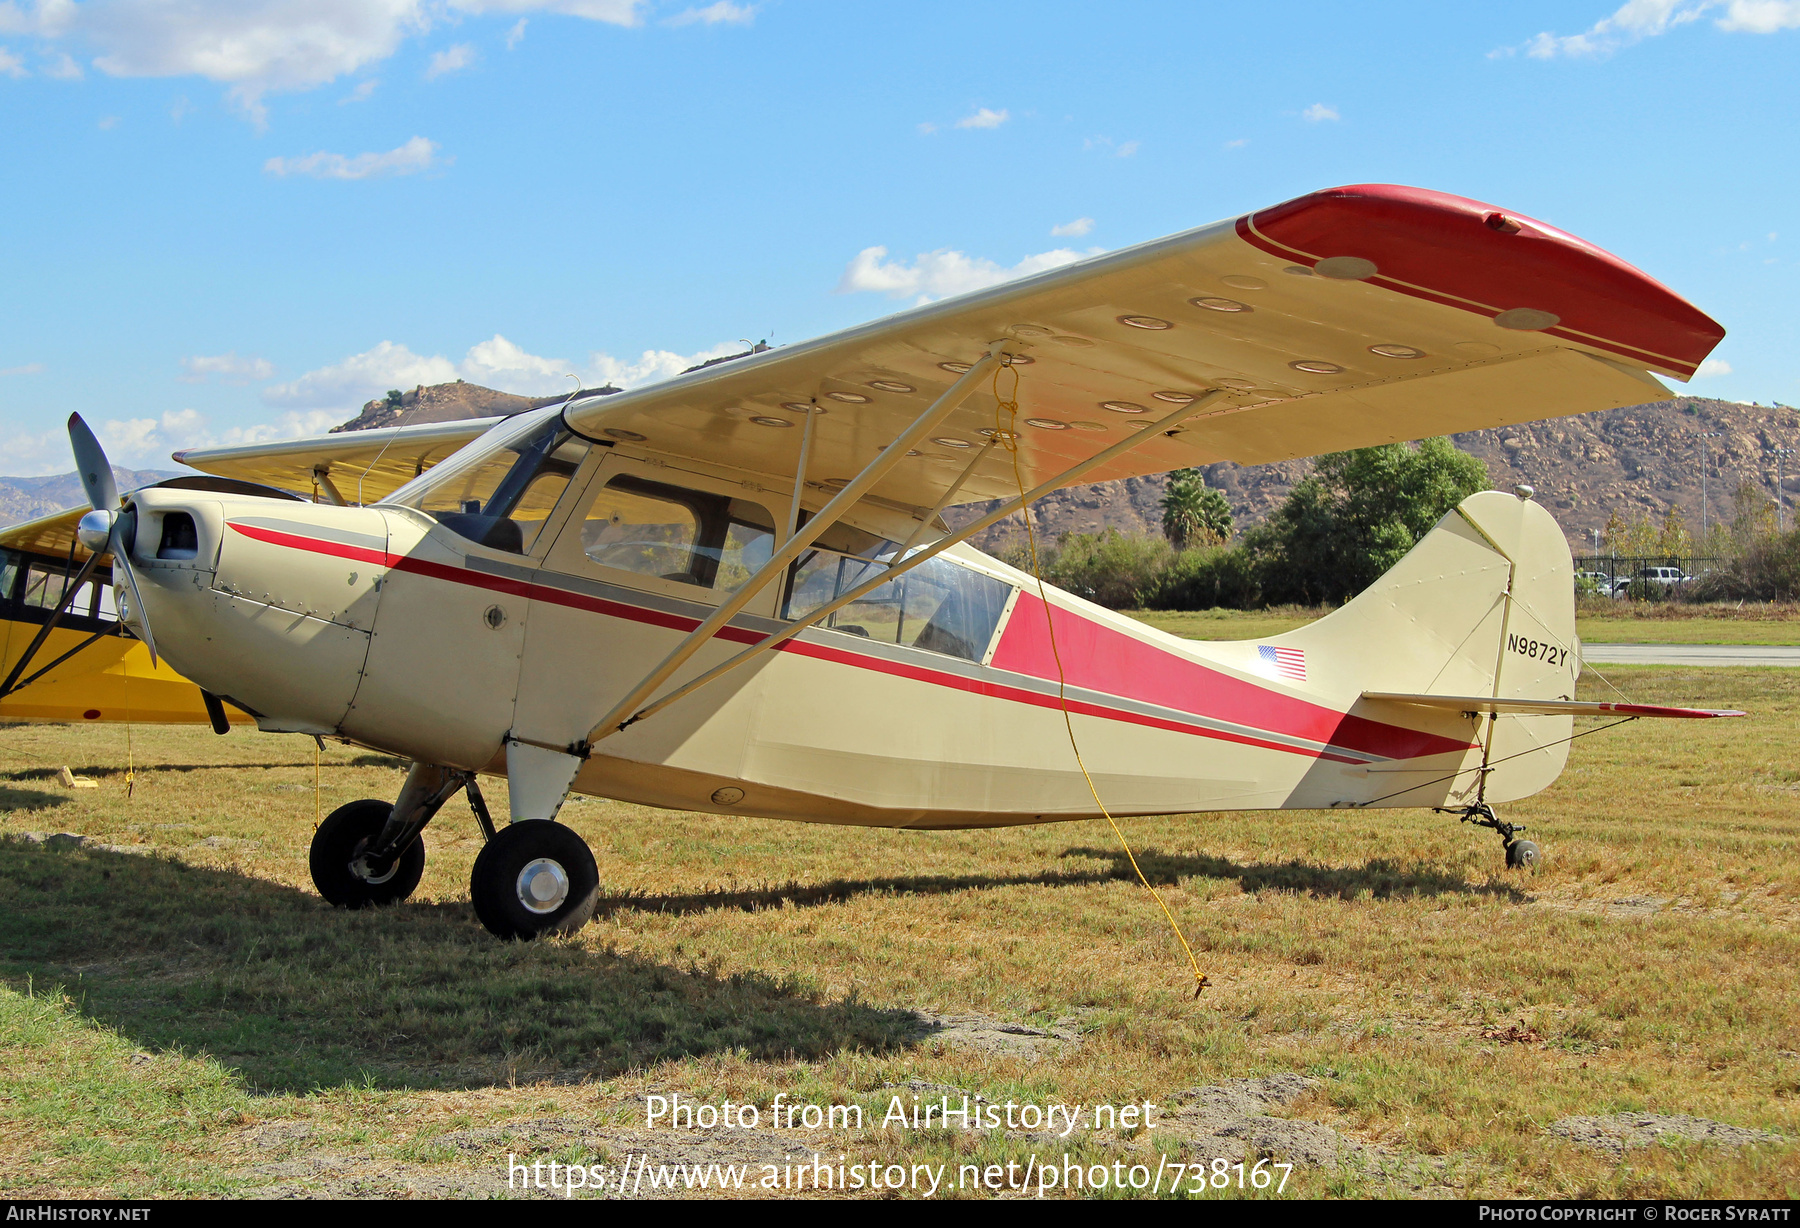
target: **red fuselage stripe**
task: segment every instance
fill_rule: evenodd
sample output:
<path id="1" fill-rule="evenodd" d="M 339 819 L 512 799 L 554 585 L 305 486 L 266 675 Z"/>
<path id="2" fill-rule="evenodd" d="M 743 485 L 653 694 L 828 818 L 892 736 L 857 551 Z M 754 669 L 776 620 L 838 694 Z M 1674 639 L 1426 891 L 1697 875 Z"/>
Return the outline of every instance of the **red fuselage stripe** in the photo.
<path id="1" fill-rule="evenodd" d="M 1070 699 L 1067 709 L 1074 713 L 1348 764 L 1363 764 L 1371 754 L 1398 757 L 1465 751 L 1470 745 L 1396 726 L 1384 726 L 1274 694 L 1143 644 L 1157 656 L 1161 669 L 1173 664 L 1192 666 L 1214 680 L 1235 684 L 1234 699 L 1262 696 L 1277 702 L 1261 711 L 1291 715 L 1281 705 L 1299 705 L 1317 715 L 1306 726 L 1323 730 L 1326 717 L 1338 728 L 1364 733 L 1363 726 L 1390 731 L 1388 743 L 1400 754 L 1337 742 L 1343 750 L 1363 751 L 1356 756 L 1292 745 L 1237 732 L 1217 729 Z M 694 630 L 700 620 L 571 592 L 551 586 L 483 574 L 468 569 L 357 546 L 228 521 L 232 529 L 252 539 L 279 546 L 385 566 L 403 572 L 684 632 Z M 793 639 L 777 647 L 781 651 L 1017 703 L 1060 710 L 1063 702 L 1055 696 Z M 727 626 L 715 638 L 743 644 L 757 643 L 765 636 L 751 629 Z M 1330 745 L 1331 738 L 1298 731 L 1288 735 Z M 1185 711 L 1186 706 L 1146 697 L 1139 701 Z M 1106 689 L 1071 677 L 1070 684 L 1102 692 Z M 1012 670 L 1050 682 L 1055 676 Z M 1211 717 L 1243 724 L 1237 717 Z M 1094 626 L 1069 614 L 1071 622 Z M 1059 618 L 1058 635 L 1065 634 Z"/>

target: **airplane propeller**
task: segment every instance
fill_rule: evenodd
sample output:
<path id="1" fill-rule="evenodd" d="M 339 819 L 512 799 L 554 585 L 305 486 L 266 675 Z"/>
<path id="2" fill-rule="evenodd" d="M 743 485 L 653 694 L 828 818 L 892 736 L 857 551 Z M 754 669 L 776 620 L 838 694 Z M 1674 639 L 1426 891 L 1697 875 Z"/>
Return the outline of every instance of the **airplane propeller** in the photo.
<path id="1" fill-rule="evenodd" d="M 121 509 L 111 466 L 99 441 L 78 413 L 72 413 L 67 423 L 79 477 L 93 509 L 78 522 L 77 538 L 96 560 L 101 553 L 112 553 L 115 567 L 122 570 L 130 590 L 132 610 L 120 609 L 121 621 L 129 621 L 134 612 L 136 616 L 135 630 L 146 643 L 153 665 L 157 663 L 158 654 L 129 555 L 135 543 L 137 516 L 136 509 Z"/>

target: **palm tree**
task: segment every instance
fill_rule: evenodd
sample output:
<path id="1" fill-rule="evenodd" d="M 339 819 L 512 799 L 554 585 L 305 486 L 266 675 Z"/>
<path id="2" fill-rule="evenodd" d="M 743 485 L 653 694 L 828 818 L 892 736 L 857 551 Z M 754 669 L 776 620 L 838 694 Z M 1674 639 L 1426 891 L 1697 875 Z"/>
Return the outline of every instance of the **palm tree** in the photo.
<path id="1" fill-rule="evenodd" d="M 1202 473 L 1196 469 L 1184 469 L 1171 472 L 1165 494 L 1160 503 L 1165 534 L 1178 549 L 1194 546 L 1222 544 L 1230 538 L 1234 526 L 1229 506 L 1221 492 L 1206 486 Z"/>

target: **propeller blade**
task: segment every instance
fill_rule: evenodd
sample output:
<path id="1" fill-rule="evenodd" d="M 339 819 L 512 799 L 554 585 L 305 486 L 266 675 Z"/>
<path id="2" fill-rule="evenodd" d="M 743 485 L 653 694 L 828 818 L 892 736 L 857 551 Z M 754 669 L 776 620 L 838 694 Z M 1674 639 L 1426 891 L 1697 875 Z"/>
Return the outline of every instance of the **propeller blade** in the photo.
<path id="1" fill-rule="evenodd" d="M 151 630 L 148 613 L 141 596 L 134 569 L 129 560 L 130 542 L 124 540 L 127 526 L 135 530 L 136 513 L 132 513 L 116 516 L 108 546 L 112 556 L 115 569 L 123 571 L 131 594 L 132 609 L 135 613 L 137 626 L 131 629 L 146 643 L 153 666 L 158 663 L 158 653 Z M 74 417 L 71 429 L 73 435 L 73 422 L 80 420 Z"/>
<path id="2" fill-rule="evenodd" d="M 118 493 L 110 464 L 99 441 L 78 413 L 73 413 L 68 420 L 68 429 L 79 477 L 93 509 L 115 514 L 119 507 Z"/>

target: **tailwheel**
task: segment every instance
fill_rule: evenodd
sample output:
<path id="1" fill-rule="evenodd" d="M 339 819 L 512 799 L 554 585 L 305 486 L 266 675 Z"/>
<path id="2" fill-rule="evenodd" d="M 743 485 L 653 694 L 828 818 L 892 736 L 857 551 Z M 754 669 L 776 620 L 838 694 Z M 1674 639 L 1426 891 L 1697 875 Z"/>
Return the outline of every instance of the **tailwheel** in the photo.
<path id="1" fill-rule="evenodd" d="M 389 802 L 366 798 L 335 809 L 318 827 L 311 845 L 309 862 L 312 878 L 322 897 L 338 907 L 357 909 L 405 900 L 419 884 L 425 863 L 423 838 L 415 836 L 404 848 L 386 858 L 372 861 L 368 854 L 385 827 L 394 807 Z"/>
<path id="2" fill-rule="evenodd" d="M 1513 824 L 1498 818 L 1491 806 L 1484 802 L 1458 810 L 1439 810 L 1445 813 L 1459 813 L 1463 822 L 1494 830 L 1502 839 L 1507 869 L 1523 869 L 1535 872 L 1538 868 L 1541 855 L 1539 847 L 1534 841 L 1517 839 L 1517 834 L 1526 830 L 1524 824 Z"/>
<path id="3" fill-rule="evenodd" d="M 549 820 L 523 820 L 499 830 L 478 854 L 471 875 L 471 897 L 477 916 L 485 928 L 501 939 L 530 939 L 546 933 L 568 933 L 579 929 L 591 919 L 598 900 L 598 869 L 586 842 L 568 828 Z"/>

